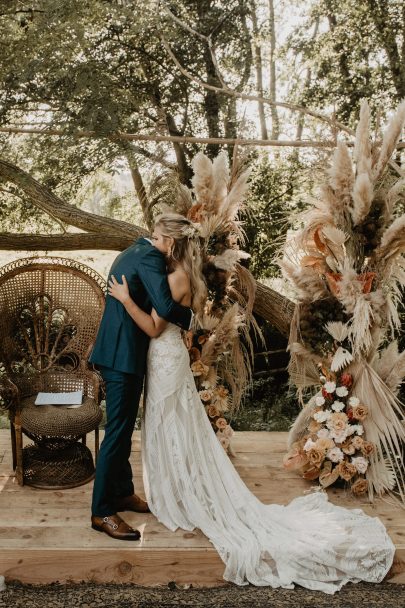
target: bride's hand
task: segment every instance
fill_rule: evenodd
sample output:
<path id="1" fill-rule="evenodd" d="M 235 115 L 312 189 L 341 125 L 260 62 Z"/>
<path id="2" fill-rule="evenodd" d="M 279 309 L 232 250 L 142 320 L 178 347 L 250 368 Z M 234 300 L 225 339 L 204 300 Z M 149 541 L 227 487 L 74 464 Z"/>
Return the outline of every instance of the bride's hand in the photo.
<path id="1" fill-rule="evenodd" d="M 122 277 L 122 284 L 118 283 L 114 275 L 111 275 L 111 278 L 109 282 L 108 291 L 109 294 L 118 300 L 124 305 L 130 298 L 129 290 L 127 281 L 124 274 Z"/>

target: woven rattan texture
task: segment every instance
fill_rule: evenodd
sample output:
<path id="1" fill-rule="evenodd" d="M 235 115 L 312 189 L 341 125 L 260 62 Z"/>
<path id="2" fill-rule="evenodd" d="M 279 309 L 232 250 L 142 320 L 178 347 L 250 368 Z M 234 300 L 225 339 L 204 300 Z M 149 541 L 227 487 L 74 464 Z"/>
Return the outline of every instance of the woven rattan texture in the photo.
<path id="1" fill-rule="evenodd" d="M 14 372 L 14 377 L 33 369 L 44 371 L 58 365 L 70 370 L 77 368 L 88 355 L 94 340 L 104 307 L 105 295 L 105 280 L 90 268 L 74 261 L 62 258 L 26 258 L 7 265 L 0 269 L 0 352 L 2 361 L 9 375 Z"/>
<path id="2" fill-rule="evenodd" d="M 65 406 L 53 406 L 49 405 L 37 406 L 34 404 L 35 396 L 23 400 L 22 406 L 21 419 L 22 425 L 26 433 L 33 436 L 64 437 L 78 438 L 90 432 L 100 423 L 102 416 L 102 412 L 100 408 L 92 398 L 85 398 L 82 405 L 78 408 L 70 409 Z"/>
<path id="3" fill-rule="evenodd" d="M 74 443 L 62 450 L 49 452 L 49 450 L 33 445 L 25 447 L 23 452 L 24 466 L 24 475 L 25 483 L 51 489 L 75 487 L 91 479 L 94 475 L 94 465 L 92 456 L 90 450 L 84 445 L 80 443 Z"/>

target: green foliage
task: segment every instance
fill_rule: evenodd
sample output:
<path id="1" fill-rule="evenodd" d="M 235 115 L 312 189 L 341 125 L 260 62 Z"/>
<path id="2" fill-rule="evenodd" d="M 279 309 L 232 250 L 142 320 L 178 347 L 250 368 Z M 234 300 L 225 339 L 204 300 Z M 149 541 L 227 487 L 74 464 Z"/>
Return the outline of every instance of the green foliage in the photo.
<path id="1" fill-rule="evenodd" d="M 291 227 L 291 215 L 303 209 L 304 205 L 303 194 L 303 185 L 307 187 L 305 167 L 297 158 L 292 156 L 288 158 L 271 161 L 266 153 L 256 154 L 256 161 L 253 165 L 253 171 L 251 177 L 247 212 L 243 218 L 247 241 L 246 249 L 252 256 L 249 265 L 249 269 L 256 278 L 267 278 L 281 275 L 276 262 L 276 257 L 287 232 Z"/>

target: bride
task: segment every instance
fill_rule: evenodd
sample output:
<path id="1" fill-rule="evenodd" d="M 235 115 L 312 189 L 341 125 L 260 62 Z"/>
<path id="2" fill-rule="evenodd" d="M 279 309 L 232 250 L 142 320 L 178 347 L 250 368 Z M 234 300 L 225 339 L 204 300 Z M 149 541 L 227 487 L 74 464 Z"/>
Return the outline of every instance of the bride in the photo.
<path id="1" fill-rule="evenodd" d="M 109 294 L 120 300 L 137 325 L 152 338 L 149 347 L 147 369 L 147 392 L 142 432 L 143 480 L 149 508 L 159 521 L 171 530 L 199 528 L 214 545 L 225 565 L 224 579 L 240 585 L 251 584 L 263 586 L 293 588 L 295 583 L 310 589 L 333 593 L 350 581 L 381 582 L 392 564 L 395 548 L 380 519 L 367 516 L 361 509 L 346 509 L 329 503 L 326 492 L 316 492 L 293 500 L 287 506 L 262 504 L 242 481 L 212 429 L 199 396 L 189 364 L 189 355 L 179 328 L 158 317 L 155 311 L 150 315 L 141 310 L 130 297 L 126 281 L 122 275 L 122 285 L 113 277 L 109 285 Z M 191 307 L 198 316 L 207 295 L 201 272 L 201 262 L 197 233 L 189 220 L 178 214 L 165 214 L 157 219 L 152 238 L 154 245 L 167 256 L 170 288 L 175 301 Z"/>

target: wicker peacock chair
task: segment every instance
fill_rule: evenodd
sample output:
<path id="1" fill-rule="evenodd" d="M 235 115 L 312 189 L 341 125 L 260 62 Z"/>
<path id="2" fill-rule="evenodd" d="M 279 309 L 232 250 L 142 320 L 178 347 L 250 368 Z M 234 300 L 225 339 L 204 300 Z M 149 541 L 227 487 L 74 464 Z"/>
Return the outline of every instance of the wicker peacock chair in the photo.
<path id="1" fill-rule="evenodd" d="M 13 465 L 19 483 L 50 489 L 76 487 L 94 478 L 94 465 L 92 455 L 86 444 L 86 434 L 95 430 L 95 453 L 97 458 L 99 442 L 98 428 L 102 415 L 100 407 L 100 376 L 88 367 L 87 359 L 94 341 L 105 303 L 105 280 L 90 268 L 73 260 L 56 257 L 32 257 L 18 260 L 0 268 L 0 407 L 9 411 Z M 38 392 L 68 392 L 83 389 L 83 404 L 76 409 L 50 405 L 36 406 L 34 402 Z M 30 438 L 34 443 L 23 448 L 23 434 Z"/>

